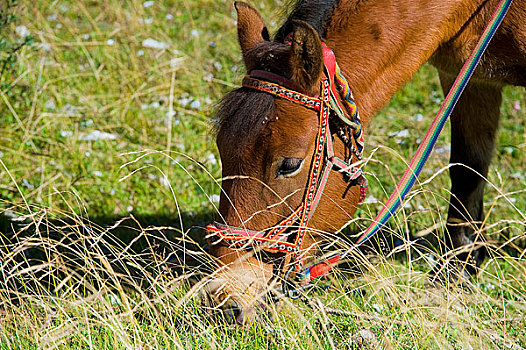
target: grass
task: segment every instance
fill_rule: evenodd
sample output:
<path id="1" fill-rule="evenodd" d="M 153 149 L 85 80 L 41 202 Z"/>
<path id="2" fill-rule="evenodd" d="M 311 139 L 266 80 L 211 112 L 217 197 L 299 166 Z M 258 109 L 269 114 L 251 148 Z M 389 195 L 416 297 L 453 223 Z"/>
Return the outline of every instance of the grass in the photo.
<path id="1" fill-rule="evenodd" d="M 195 265 L 209 265 L 199 228 L 214 217 L 219 189 L 220 163 L 209 122 L 215 101 L 239 82 L 244 73 L 236 40 L 235 14 L 230 1 L 158 1 L 146 8 L 141 1 L 47 1 L 23 2 L 18 10 L 19 20 L 35 38 L 36 44 L 20 52 L 18 70 L 12 77 L 16 84 L 0 95 L 0 198 L 2 211 L 9 210 L 25 216 L 25 225 L 2 228 L 0 260 L 0 349 L 60 348 L 107 349 L 192 348 L 300 348 L 471 349 L 500 348 L 521 349 L 526 347 L 525 195 L 526 175 L 526 97 L 523 89 L 506 88 L 497 147 L 485 197 L 486 220 L 482 231 L 491 254 L 476 280 L 473 293 L 430 284 L 426 274 L 444 253 L 425 244 L 415 245 L 406 238 L 435 226 L 442 232 L 449 194 L 449 180 L 447 174 L 449 135 L 445 132 L 404 209 L 397 215 L 391 226 L 400 241 L 397 255 L 367 257 L 362 274 L 356 276 L 342 268 L 329 290 L 317 289 L 311 292 L 324 305 L 348 311 L 348 316 L 326 315 L 326 309 L 286 300 L 271 328 L 264 324 L 239 330 L 211 320 L 199 305 L 199 279 L 203 271 Z M 425 65 L 373 121 L 366 152 L 374 155 L 367 168 L 371 195 L 350 226 L 361 228 L 375 215 L 399 178 L 442 99 L 435 70 Z M 255 3 L 274 30 L 282 17 L 282 2 L 267 0 Z M 183 248 L 194 261 L 182 265 Z M 167 45 L 164 49 L 148 48 L 146 44 Z"/>

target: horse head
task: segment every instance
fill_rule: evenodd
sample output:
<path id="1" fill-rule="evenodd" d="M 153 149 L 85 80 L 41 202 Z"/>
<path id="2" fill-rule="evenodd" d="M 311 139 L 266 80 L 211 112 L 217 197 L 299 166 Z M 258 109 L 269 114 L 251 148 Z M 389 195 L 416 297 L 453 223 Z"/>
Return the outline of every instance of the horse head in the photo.
<path id="1" fill-rule="evenodd" d="M 217 112 L 217 143 L 222 163 L 223 179 L 218 221 L 222 224 L 255 232 L 267 232 L 293 213 L 303 202 L 314 165 L 318 144 L 320 113 L 287 99 L 247 87 L 242 87 L 229 93 L 221 102 Z M 236 2 L 238 17 L 238 38 L 247 72 L 269 72 L 275 77 L 283 77 L 290 89 L 306 96 L 320 96 L 324 75 L 324 58 L 320 36 L 313 27 L 302 21 L 293 21 L 286 42 L 271 41 L 267 28 L 257 10 L 248 4 Z M 281 276 L 291 263 L 291 255 L 271 249 L 265 244 L 254 247 L 248 242 L 241 248 L 212 239 L 210 253 L 216 258 L 219 267 L 214 273 L 207 289 L 210 301 L 239 323 L 255 319 L 258 309 L 265 308 L 270 290 L 280 284 L 274 277 Z M 360 199 L 360 188 L 350 184 L 342 173 L 332 172 L 328 178 L 322 194 L 298 248 L 303 261 L 308 260 L 320 238 L 320 232 L 333 232 L 342 226 L 353 214 Z M 346 147 L 341 138 L 329 136 L 332 140 L 334 153 L 344 159 Z"/>

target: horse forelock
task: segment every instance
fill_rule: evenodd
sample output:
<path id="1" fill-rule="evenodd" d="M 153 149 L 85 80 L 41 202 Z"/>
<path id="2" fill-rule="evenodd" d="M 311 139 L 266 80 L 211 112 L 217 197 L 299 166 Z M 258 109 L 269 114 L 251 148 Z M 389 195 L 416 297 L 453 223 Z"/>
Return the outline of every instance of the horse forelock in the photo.
<path id="1" fill-rule="evenodd" d="M 261 132 L 265 126 L 262 122 L 265 118 L 273 115 L 275 111 L 274 97 L 268 94 L 247 88 L 242 87 L 232 91 L 222 98 L 218 105 L 215 115 L 215 125 L 216 133 L 224 138 L 231 140 L 233 147 L 240 146 L 240 143 L 255 139 Z"/>

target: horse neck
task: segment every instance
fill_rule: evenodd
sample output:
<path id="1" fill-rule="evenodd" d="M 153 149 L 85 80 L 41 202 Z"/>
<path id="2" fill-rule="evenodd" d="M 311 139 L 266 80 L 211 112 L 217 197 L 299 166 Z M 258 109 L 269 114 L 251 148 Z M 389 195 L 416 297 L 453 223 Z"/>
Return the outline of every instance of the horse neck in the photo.
<path id="1" fill-rule="evenodd" d="M 386 0 L 366 1 L 357 5 L 355 0 L 342 0 L 335 8 L 331 23 L 327 29 L 326 42 L 334 50 L 340 66 L 350 84 L 360 111 L 365 128 L 371 117 L 383 107 L 400 87 L 409 80 L 437 49 L 439 45 L 450 40 L 470 18 L 480 5 L 478 0 L 453 1 L 449 0 Z"/>

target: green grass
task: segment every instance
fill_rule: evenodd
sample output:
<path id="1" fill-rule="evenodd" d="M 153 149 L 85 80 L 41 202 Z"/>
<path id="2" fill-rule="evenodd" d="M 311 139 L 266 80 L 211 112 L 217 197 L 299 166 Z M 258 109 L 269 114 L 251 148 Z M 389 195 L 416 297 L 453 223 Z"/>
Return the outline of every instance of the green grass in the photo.
<path id="1" fill-rule="evenodd" d="M 235 15 L 231 1 L 158 1 L 146 9 L 141 1 L 40 1 L 23 3 L 19 9 L 20 21 L 35 38 L 36 44 L 21 51 L 13 89 L 0 95 L 0 207 L 26 215 L 31 227 L 15 236 L 0 235 L 0 349 L 59 348 L 105 349 L 122 348 L 222 348 L 243 349 L 270 348 L 330 348 L 441 349 L 526 348 L 526 276 L 524 255 L 526 226 L 520 212 L 526 208 L 526 97 L 523 89 L 506 88 L 498 141 L 485 198 L 486 221 L 483 232 L 492 253 L 475 282 L 478 286 L 473 293 L 431 285 L 426 277 L 430 267 L 425 258 L 442 253 L 425 247 L 409 250 L 404 234 L 421 232 L 435 225 L 442 231 L 449 194 L 449 179 L 447 174 L 449 135 L 445 131 L 425 170 L 406 207 L 396 217 L 391 226 L 402 237 L 401 255 L 371 258 L 359 276 L 341 271 L 330 290 L 313 292 L 322 303 L 349 311 L 353 316 L 326 315 L 299 302 L 285 302 L 270 330 L 263 324 L 245 329 L 233 328 L 212 321 L 199 306 L 198 286 L 191 267 L 168 269 L 161 259 L 182 247 L 181 222 L 188 247 L 200 253 L 198 231 L 189 227 L 213 219 L 221 167 L 209 121 L 215 101 L 240 82 L 244 73 L 236 40 Z M 434 69 L 426 64 L 374 119 L 366 142 L 367 154 L 375 153 L 367 168 L 371 197 L 379 200 L 359 208 L 354 225 L 362 228 L 379 209 L 404 170 L 443 98 Z M 283 10 L 280 2 L 267 0 L 256 3 L 272 29 L 278 27 Z M 85 139 L 97 131 L 115 135 L 115 139 L 91 141 Z M 150 38 L 168 45 L 166 49 L 144 48 L 143 42 Z M 106 226 L 130 214 L 131 218 L 108 230 Z M 348 288 L 360 288 L 365 294 L 347 292 Z M 18 306 L 7 303 L 17 295 Z M 407 136 L 393 134 L 404 130 L 410 131 Z M 208 261 L 204 255 L 196 255 L 199 261 Z M 505 249 L 495 249 L 507 241 Z"/>

